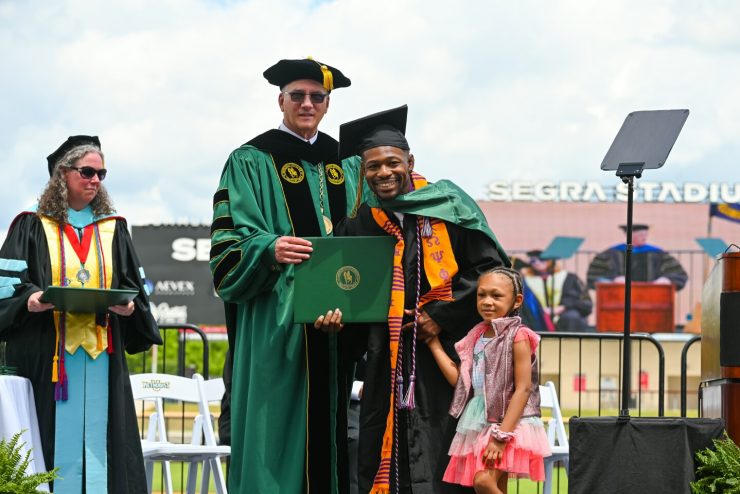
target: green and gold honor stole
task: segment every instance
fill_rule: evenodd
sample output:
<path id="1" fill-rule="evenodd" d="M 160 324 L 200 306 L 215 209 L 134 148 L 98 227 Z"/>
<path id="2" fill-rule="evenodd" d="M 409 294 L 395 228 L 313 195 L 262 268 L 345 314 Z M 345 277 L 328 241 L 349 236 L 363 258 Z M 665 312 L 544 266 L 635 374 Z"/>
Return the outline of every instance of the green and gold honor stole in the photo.
<path id="1" fill-rule="evenodd" d="M 83 229 L 82 239 L 78 238 L 76 231 L 68 224 L 61 225 L 49 217 L 41 216 L 50 256 L 53 286 L 59 286 L 109 288 L 112 280 L 112 248 L 116 219 L 111 217 L 88 225 Z M 64 366 L 65 351 L 74 354 L 80 346 L 95 360 L 103 351 L 113 352 L 108 314 L 85 314 L 54 311 L 56 342 L 52 371 L 52 382 L 56 382 L 55 391 L 55 400 L 67 401 L 67 377 Z"/>
<path id="2" fill-rule="evenodd" d="M 394 438 L 395 409 L 414 407 L 413 402 L 415 371 L 415 363 L 412 357 L 409 387 L 404 401 L 402 386 L 396 391 L 397 381 L 402 381 L 403 363 L 399 351 L 402 322 L 404 314 L 405 288 L 404 273 L 402 261 L 405 247 L 402 231 L 381 208 L 371 208 L 372 215 L 376 223 L 385 231 L 397 240 L 394 254 L 391 299 L 388 316 L 391 373 L 390 402 L 382 444 L 380 464 L 370 494 L 388 494 L 390 490 L 390 477 L 394 446 L 398 447 Z M 452 280 L 459 270 L 445 223 L 439 219 L 417 216 L 417 233 L 422 232 L 417 241 L 422 253 L 424 270 L 431 289 L 420 297 L 417 289 L 416 320 L 420 307 L 433 300 L 453 301 L 452 288 Z M 420 175 L 412 173 L 415 191 L 427 185 L 427 181 Z M 421 280 L 420 271 L 417 275 L 417 284 Z M 414 336 L 412 344 L 417 345 Z"/>

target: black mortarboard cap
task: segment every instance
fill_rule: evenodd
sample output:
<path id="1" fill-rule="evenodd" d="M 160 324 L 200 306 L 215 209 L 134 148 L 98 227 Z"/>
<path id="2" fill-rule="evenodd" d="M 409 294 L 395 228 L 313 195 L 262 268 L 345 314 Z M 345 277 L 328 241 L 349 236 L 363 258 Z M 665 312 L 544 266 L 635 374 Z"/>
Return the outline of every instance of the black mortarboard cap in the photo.
<path id="1" fill-rule="evenodd" d="M 531 250 L 526 252 L 526 255 L 530 258 L 540 258 L 540 255 L 541 257 L 543 251 L 539 249 L 534 249 L 536 250 Z"/>
<path id="2" fill-rule="evenodd" d="M 410 149 L 405 136 L 408 106 L 404 105 L 397 108 L 383 111 L 340 125 L 340 131 L 339 160 L 349 157 L 360 154 L 365 150 L 380 146 L 390 146 L 405 150 Z"/>
<path id="3" fill-rule="evenodd" d="M 524 268 L 531 268 L 531 265 L 527 262 L 523 260 L 516 256 L 511 256 L 510 258 L 512 265 L 512 269 L 515 269 L 516 271 L 520 271 Z"/>
<path id="4" fill-rule="evenodd" d="M 632 230 L 635 231 L 648 230 L 650 226 L 646 224 L 634 223 L 632 225 Z M 623 231 L 627 231 L 627 226 L 628 225 L 624 224 L 619 226 Z"/>
<path id="5" fill-rule="evenodd" d="M 350 86 L 351 81 L 337 69 L 312 59 L 308 58 L 306 59 L 285 59 L 281 60 L 263 72 L 264 77 L 268 80 L 268 82 L 281 88 L 295 80 L 306 79 L 314 80 L 322 84 L 327 91 Z"/>
<path id="6" fill-rule="evenodd" d="M 71 136 L 52 153 L 47 158 L 48 168 L 50 176 L 51 176 L 57 163 L 67 152 L 76 147 L 89 144 L 102 148 L 98 136 L 76 135 L 78 136 Z"/>

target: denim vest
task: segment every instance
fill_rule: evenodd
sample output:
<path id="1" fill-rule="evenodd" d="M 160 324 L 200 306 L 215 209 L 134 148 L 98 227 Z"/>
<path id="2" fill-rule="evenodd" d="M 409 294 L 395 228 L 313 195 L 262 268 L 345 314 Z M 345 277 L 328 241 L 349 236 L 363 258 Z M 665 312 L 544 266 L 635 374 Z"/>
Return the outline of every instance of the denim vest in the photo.
<path id="1" fill-rule="evenodd" d="M 484 398 L 487 420 L 492 423 L 501 423 L 514 390 L 513 340 L 522 326 L 520 317 L 497 318 L 490 323 L 481 322 L 469 331 L 468 335 L 455 344 L 455 348 L 460 358 L 460 371 L 449 413 L 458 419 L 472 394 L 472 383 L 473 349 L 479 337 L 493 325 L 497 335 L 484 346 L 484 366 L 485 370 L 484 387 Z M 540 398 L 538 380 L 538 361 L 534 347 L 531 359 L 531 392 L 523 411 L 522 417 L 540 416 Z"/>

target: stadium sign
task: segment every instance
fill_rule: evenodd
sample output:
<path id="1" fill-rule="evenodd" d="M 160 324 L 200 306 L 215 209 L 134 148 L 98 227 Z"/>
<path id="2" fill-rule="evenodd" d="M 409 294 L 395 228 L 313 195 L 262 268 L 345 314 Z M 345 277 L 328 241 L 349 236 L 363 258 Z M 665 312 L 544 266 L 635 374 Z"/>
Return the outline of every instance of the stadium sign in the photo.
<path id="1" fill-rule="evenodd" d="M 605 185 L 598 182 L 554 181 L 495 181 L 489 183 L 487 189 L 487 199 L 494 201 L 553 202 L 627 202 L 627 184 Z M 638 202 L 655 203 L 740 203 L 740 183 L 716 183 L 704 184 L 693 182 L 688 182 L 680 185 L 672 182 L 655 182 L 635 181 L 634 200 Z"/>
<path id="2" fill-rule="evenodd" d="M 222 302 L 215 293 L 209 266 L 210 238 L 210 226 L 203 226 L 160 225 L 162 226 L 132 226 L 133 241 L 146 275 L 145 282 L 150 294 L 151 310 L 159 325 L 192 323 L 204 327 L 224 325 L 224 311 Z"/>

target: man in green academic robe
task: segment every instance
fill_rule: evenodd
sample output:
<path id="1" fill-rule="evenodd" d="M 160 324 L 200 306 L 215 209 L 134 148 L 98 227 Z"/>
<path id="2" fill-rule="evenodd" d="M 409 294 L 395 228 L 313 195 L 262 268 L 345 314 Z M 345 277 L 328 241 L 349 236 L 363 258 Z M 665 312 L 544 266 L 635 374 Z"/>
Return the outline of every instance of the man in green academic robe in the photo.
<path id="1" fill-rule="evenodd" d="M 304 237 L 329 235 L 354 202 L 359 163 L 355 160 L 338 161 L 338 142 L 317 129 L 329 106 L 331 90 L 349 86 L 351 81 L 335 68 L 310 59 L 282 60 L 263 73 L 268 82 L 280 87 L 278 102 L 284 116 L 280 127 L 261 134 L 232 152 L 226 163 L 214 199 L 210 263 L 216 290 L 225 303 L 231 357 L 224 370 L 227 389 L 220 427 L 221 437 L 231 441 L 232 452 L 229 473 L 229 491 L 243 493 L 343 493 L 349 490 L 346 454 L 346 421 L 348 364 L 341 360 L 341 335 L 329 334 L 293 322 L 294 265 L 308 259 L 313 248 Z"/>

